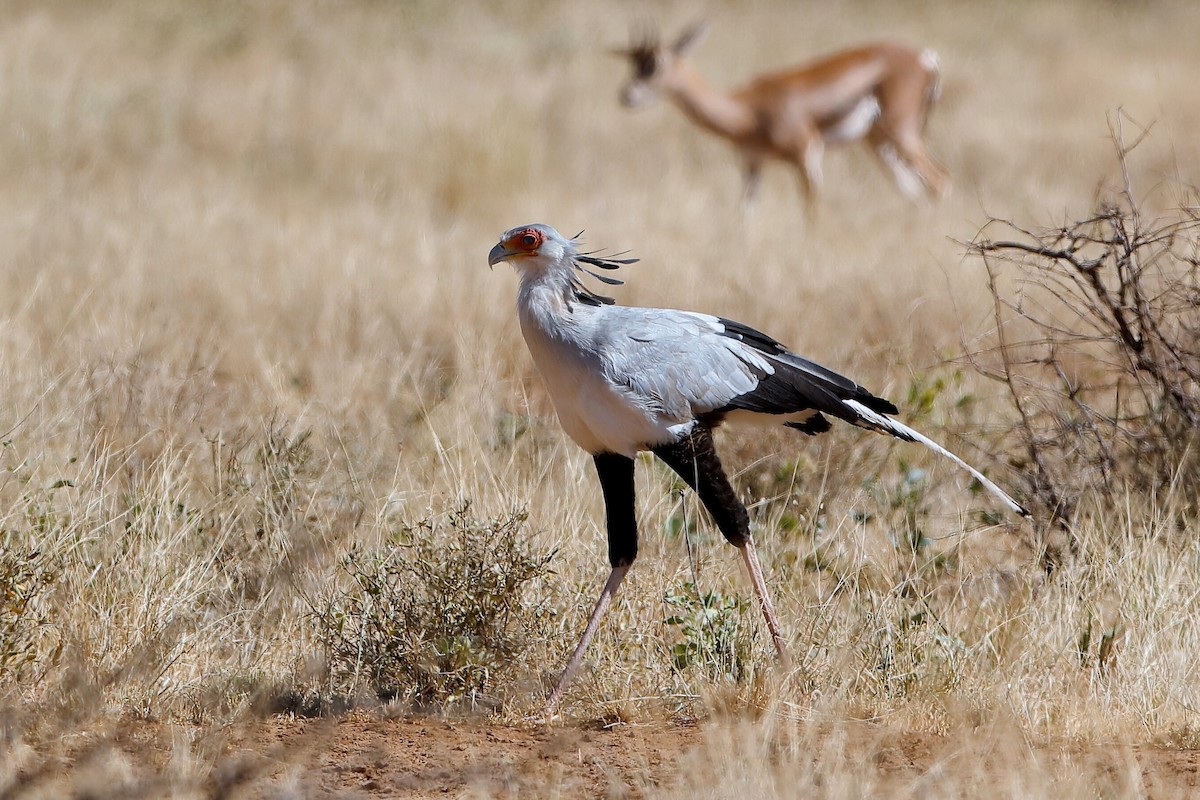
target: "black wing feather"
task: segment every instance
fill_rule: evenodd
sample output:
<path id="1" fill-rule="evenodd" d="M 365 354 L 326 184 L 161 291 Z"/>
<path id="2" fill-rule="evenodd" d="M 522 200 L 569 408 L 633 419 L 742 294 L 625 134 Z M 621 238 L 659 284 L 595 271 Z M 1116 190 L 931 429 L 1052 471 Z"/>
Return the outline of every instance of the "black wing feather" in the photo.
<path id="1" fill-rule="evenodd" d="M 770 414 L 786 414 L 811 409 L 854 423 L 859 422 L 859 415 L 851 408 L 845 405 L 844 401 L 853 400 L 878 413 L 891 415 L 898 414 L 898 409 L 892 402 L 876 396 L 850 379 L 792 352 L 772 337 L 741 323 L 721 318 L 725 335 L 739 340 L 770 357 L 775 370 L 773 374 L 760 373 L 758 386 L 752 391 L 731 399 L 719 412 L 726 412 L 737 409 Z M 809 434 L 822 432 L 830 427 L 827 419 L 818 414 L 807 420 L 788 425 Z"/>
<path id="2" fill-rule="evenodd" d="M 784 426 L 792 428 L 808 435 L 816 435 L 830 430 L 831 426 L 829 422 L 824 416 L 819 413 L 814 413 L 812 417 L 802 422 L 796 421 L 787 422 Z"/>

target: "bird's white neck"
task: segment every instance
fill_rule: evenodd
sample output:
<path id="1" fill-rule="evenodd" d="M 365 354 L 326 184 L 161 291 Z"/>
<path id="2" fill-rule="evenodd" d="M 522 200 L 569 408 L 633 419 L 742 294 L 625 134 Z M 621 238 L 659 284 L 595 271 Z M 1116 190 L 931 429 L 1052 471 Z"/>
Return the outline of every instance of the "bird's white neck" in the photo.
<path id="1" fill-rule="evenodd" d="M 553 338 L 557 338 L 555 333 L 570 315 L 574 292 L 572 285 L 571 265 L 555 261 L 541 269 L 527 269 L 522 271 L 517 300 L 517 307 L 523 330 L 530 325 L 534 325 Z"/>

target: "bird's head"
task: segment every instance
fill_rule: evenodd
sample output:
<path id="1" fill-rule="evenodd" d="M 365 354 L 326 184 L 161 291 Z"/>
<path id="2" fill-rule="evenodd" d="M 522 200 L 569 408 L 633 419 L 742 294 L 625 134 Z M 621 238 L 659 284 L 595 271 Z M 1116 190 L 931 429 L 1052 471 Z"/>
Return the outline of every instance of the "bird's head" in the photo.
<path id="1" fill-rule="evenodd" d="M 537 271 L 543 270 L 552 263 L 562 262 L 574 254 L 574 242 L 564 237 L 552 227 L 541 224 L 532 224 L 515 227 L 505 232 L 498 243 L 491 249 L 488 259 L 489 267 L 507 260 L 518 272 Z"/>
<path id="2" fill-rule="evenodd" d="M 564 285 L 569 285 L 578 299 L 594 304 L 611 304 L 613 299 L 594 293 L 579 282 L 576 271 L 583 272 L 604 283 L 611 285 L 621 285 L 624 281 L 589 270 L 584 264 L 606 270 L 615 270 L 624 265 L 634 263 L 639 259 L 625 259 L 601 256 L 593 252 L 579 252 L 578 237 L 568 239 L 550 226 L 542 224 L 530 224 L 513 228 L 505 232 L 488 254 L 489 267 L 506 260 L 527 280 L 536 280 L 545 275 L 563 275 Z"/>

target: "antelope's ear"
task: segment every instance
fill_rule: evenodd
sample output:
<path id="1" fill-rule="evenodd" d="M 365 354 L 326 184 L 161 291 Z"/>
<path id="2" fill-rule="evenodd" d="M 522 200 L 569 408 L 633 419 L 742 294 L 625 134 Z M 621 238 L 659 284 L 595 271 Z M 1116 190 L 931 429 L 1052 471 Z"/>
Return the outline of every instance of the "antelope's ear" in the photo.
<path id="1" fill-rule="evenodd" d="M 672 46 L 672 51 L 676 56 L 681 56 L 685 55 L 702 41 L 708 32 L 709 25 L 706 20 L 701 20 L 691 25 L 684 30 Z"/>

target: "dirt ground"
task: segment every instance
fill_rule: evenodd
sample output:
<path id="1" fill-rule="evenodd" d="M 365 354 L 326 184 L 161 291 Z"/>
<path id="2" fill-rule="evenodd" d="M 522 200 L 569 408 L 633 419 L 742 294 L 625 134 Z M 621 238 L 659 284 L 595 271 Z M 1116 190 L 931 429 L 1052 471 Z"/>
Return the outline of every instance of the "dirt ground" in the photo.
<path id="1" fill-rule="evenodd" d="M 219 747 L 218 767 L 202 793 L 215 797 L 408 798 L 481 797 L 620 797 L 691 796 L 706 780 L 695 771 L 697 752 L 708 762 L 715 753 L 711 730 L 722 723 L 687 721 L 605 725 L 601 722 L 519 727 L 493 724 L 483 720 L 387 719 L 353 715 L 335 719 L 301 719 L 274 717 L 231 729 L 207 745 Z M 973 764 L 982 775 L 1016 767 L 1011 750 L 991 744 L 964 744 L 961 737 L 885 729 L 856 722 L 841 732 L 838 747 L 859 757 L 875 777 L 873 796 L 913 796 L 923 777 Z M 1044 743 L 1020 745 L 1017 757 L 1050 769 L 1105 775 L 1106 797 L 1189 798 L 1200 792 L 1200 751 L 1147 745 L 1119 746 Z M 121 748 L 145 770 L 179 757 L 179 734 L 160 729 L 123 738 Z"/>
<path id="2" fill-rule="evenodd" d="M 601 723 L 580 727 L 509 727 L 477 722 L 448 722 L 440 720 L 386 720 L 292 721 L 279 718 L 267 722 L 230 743 L 229 756 L 244 755 L 246 764 L 258 763 L 264 798 L 287 785 L 303 787 L 308 797 L 379 797 L 436 798 L 469 795 L 510 797 L 544 796 L 549 787 L 556 787 L 561 796 L 600 797 L 642 797 L 644 788 L 670 784 L 677 778 L 677 758 L 700 742 L 699 728 L 693 723 L 604 727 Z M 307 758 L 296 758 L 300 748 L 306 750 Z"/>

